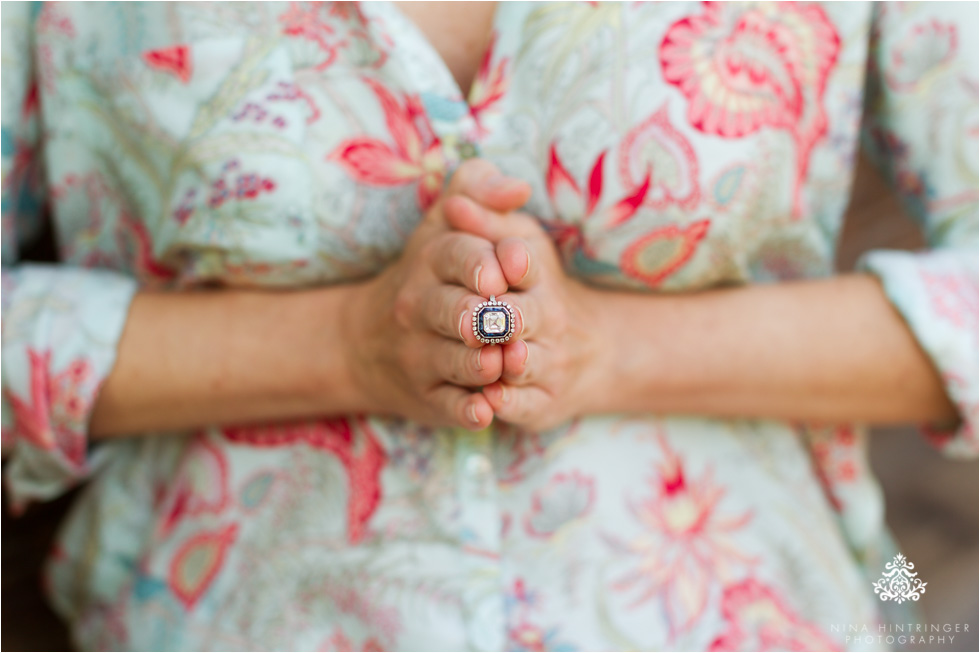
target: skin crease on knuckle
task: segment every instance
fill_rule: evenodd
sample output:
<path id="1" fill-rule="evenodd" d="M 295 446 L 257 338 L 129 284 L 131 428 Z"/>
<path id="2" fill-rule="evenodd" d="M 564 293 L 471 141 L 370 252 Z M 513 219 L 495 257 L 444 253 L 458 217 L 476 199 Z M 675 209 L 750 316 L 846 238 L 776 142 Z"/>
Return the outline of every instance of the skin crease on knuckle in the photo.
<path id="1" fill-rule="evenodd" d="M 477 371 L 476 358 L 479 352 L 472 350 L 459 351 L 458 348 L 454 348 L 452 354 L 442 354 L 444 360 L 438 361 L 438 365 L 443 371 L 442 380 L 461 387 L 467 386 Z"/>
<path id="2" fill-rule="evenodd" d="M 463 260 L 461 278 L 470 280 L 467 286 L 479 295 L 483 294 L 481 286 L 481 276 L 484 271 L 489 272 L 492 264 L 486 250 L 479 250 L 471 249 L 465 256 Z"/>
<path id="3" fill-rule="evenodd" d="M 392 315 L 396 324 L 404 329 L 408 329 L 412 327 L 415 321 L 415 315 L 417 308 L 417 300 L 414 294 L 408 287 L 403 287 L 396 293 L 392 307 Z"/>
<path id="4" fill-rule="evenodd" d="M 478 350 L 479 359 L 479 363 L 482 369 L 478 370 L 478 377 L 481 385 L 485 385 L 497 381 L 501 376 L 503 364 L 503 353 L 500 347 L 485 347 Z"/>
<path id="5" fill-rule="evenodd" d="M 477 340 L 472 328 L 471 317 L 477 304 L 481 301 L 479 297 L 471 296 L 464 297 L 458 301 L 453 310 L 456 319 L 460 321 L 461 325 L 458 329 L 463 337 L 463 341 L 467 347 L 474 348 L 482 348 L 484 344 Z"/>
<path id="6" fill-rule="evenodd" d="M 402 413 L 425 413 L 429 423 L 474 428 L 471 410 L 487 401 L 477 390 L 499 381 L 504 371 L 504 347 L 484 347 L 471 336 L 469 316 L 482 297 L 474 297 L 470 292 L 477 290 L 481 296 L 506 294 L 508 287 L 488 288 L 508 281 L 493 244 L 487 241 L 485 250 L 471 237 L 461 237 L 459 232 L 435 232 L 433 227 L 424 240 L 418 238 L 407 250 L 398 274 L 393 275 L 392 315 L 396 323 L 408 331 L 391 363 L 400 369 L 387 380 L 390 384 L 397 376 L 416 389 L 402 388 Z M 547 333 L 539 334 L 542 341 L 535 347 L 539 358 L 554 359 L 545 378 L 533 379 L 541 387 L 532 392 L 516 386 L 508 388 L 509 401 L 500 403 L 496 418 L 522 426 L 543 426 L 569 409 L 565 406 L 555 406 L 554 391 L 565 384 L 553 373 L 571 374 L 574 370 L 558 343 L 565 343 L 569 317 L 562 297 L 566 296 L 560 265 L 549 259 L 556 258 L 554 247 L 537 222 L 523 213 L 492 216 L 513 221 L 515 243 L 509 244 L 510 258 L 508 271 L 518 284 L 529 274 L 531 260 L 536 259 L 542 267 L 537 273 L 541 275 L 528 290 L 513 292 L 513 302 L 524 317 L 520 302 L 532 300 L 544 304 L 536 307 L 535 314 L 548 314 Z M 461 333 L 468 348 L 463 356 L 451 354 L 418 333 L 419 297 L 425 287 L 441 282 L 426 278 L 421 269 L 433 270 L 437 259 L 447 259 L 458 271 L 451 274 L 470 291 L 457 299 L 448 318 L 453 321 L 452 333 Z M 464 189 L 472 180 L 496 174 L 492 166 L 470 165 L 456 173 L 456 189 Z M 521 360 L 521 382 L 529 384 L 532 374 Z M 466 392 L 447 393 L 447 382 Z M 452 360 L 434 364 L 433 356 L 446 356 Z M 446 197 L 436 206 L 447 206 L 454 198 Z M 486 406 L 482 407 L 480 421 L 486 421 Z M 536 360 L 536 370 L 544 362 Z M 500 275 L 493 275 L 495 264 Z M 433 209 L 429 216 L 442 211 Z"/>
<path id="7" fill-rule="evenodd" d="M 499 174 L 496 167 L 491 163 L 484 159 L 468 159 L 461 164 L 454 174 L 450 182 L 448 189 L 449 194 L 460 194 L 464 193 L 469 189 L 479 187 L 481 181 Z"/>
<path id="8" fill-rule="evenodd" d="M 430 261 L 440 254 L 438 253 L 445 248 L 445 243 L 451 234 L 442 233 L 421 243 L 417 247 L 417 257 L 419 260 Z"/>
<path id="9" fill-rule="evenodd" d="M 453 379 L 443 379 L 434 357 L 443 353 L 432 344 L 440 342 L 420 318 L 421 300 L 429 290 L 441 286 L 448 288 L 453 286 L 441 282 L 433 275 L 431 263 L 434 257 L 446 257 L 454 246 L 461 249 L 455 260 L 465 262 L 474 275 L 486 253 L 494 254 L 488 241 L 485 253 L 476 252 L 473 239 L 444 231 L 440 224 L 427 220 L 416 232 L 398 261 L 365 287 L 366 292 L 351 311 L 350 327 L 351 355 L 358 361 L 352 368 L 360 371 L 355 380 L 371 412 L 397 415 L 435 425 L 475 427 L 469 411 L 479 405 L 480 423 L 488 422 L 486 400 L 464 384 L 475 380 L 484 385 L 499 378 L 502 362 L 499 352 L 483 352 L 482 370 L 478 369 L 476 351 L 462 348 L 465 353 L 450 375 Z M 454 310 L 452 329 L 454 335 L 459 332 L 458 321 L 463 310 L 469 314 L 479 300 L 467 291 Z M 401 337 L 392 338 L 391 327 L 395 323 L 402 332 Z M 445 392 L 447 381 L 457 386 L 457 392 Z M 439 213 L 439 209 L 432 209 L 426 217 Z M 444 342 L 459 342 L 452 338 Z"/>

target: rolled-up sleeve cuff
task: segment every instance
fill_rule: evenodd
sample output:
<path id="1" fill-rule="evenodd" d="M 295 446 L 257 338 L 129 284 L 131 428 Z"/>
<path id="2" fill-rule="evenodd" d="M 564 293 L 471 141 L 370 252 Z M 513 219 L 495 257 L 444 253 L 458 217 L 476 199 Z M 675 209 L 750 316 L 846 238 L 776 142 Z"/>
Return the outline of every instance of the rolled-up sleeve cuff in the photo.
<path id="1" fill-rule="evenodd" d="M 966 248 L 947 248 L 917 253 L 883 250 L 875 250 L 864 255 L 856 267 L 879 277 L 888 298 L 904 319 L 921 347 L 931 360 L 943 381 L 947 395 L 959 411 L 959 424 L 942 425 L 930 424 L 919 425 L 925 438 L 944 454 L 953 457 L 976 457 L 978 452 L 978 272 L 976 245 Z"/>
<path id="2" fill-rule="evenodd" d="M 10 454 L 3 475 L 11 507 L 17 511 L 30 501 L 52 499 L 79 482 L 97 465 L 98 453 L 88 446 L 88 426 L 98 391 L 112 368 L 131 301 L 137 289 L 135 281 L 119 273 L 54 265 L 23 265 L 3 270 L 2 366 L 3 395 L 2 416 L 4 449 Z"/>

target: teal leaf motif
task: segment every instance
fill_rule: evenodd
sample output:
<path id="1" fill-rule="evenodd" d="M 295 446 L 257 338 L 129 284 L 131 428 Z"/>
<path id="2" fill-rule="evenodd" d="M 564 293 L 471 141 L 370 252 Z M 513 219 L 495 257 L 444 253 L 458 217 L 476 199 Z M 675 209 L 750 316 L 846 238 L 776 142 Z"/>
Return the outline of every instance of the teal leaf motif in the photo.
<path id="1" fill-rule="evenodd" d="M 269 473 L 257 477 L 251 480 L 246 484 L 241 493 L 241 502 L 244 507 L 248 509 L 256 508 L 267 495 L 275 478 L 273 474 Z"/>
<path id="2" fill-rule="evenodd" d="M 713 191 L 716 203 L 723 206 L 732 200 L 741 185 L 745 172 L 744 166 L 737 166 L 723 173 L 715 183 Z"/>

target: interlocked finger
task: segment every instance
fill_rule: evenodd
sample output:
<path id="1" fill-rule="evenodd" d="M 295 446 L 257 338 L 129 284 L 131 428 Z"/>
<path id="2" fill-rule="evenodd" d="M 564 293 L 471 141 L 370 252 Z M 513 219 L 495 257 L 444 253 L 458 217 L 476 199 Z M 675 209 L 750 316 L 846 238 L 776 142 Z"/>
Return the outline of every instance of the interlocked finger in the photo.
<path id="1" fill-rule="evenodd" d="M 440 413 L 448 417 L 448 425 L 456 425 L 475 430 L 488 427 L 493 418 L 493 411 L 486 398 L 480 393 L 475 393 L 451 384 L 443 384 L 437 386 L 428 392 L 427 398 Z"/>
<path id="2" fill-rule="evenodd" d="M 473 312 L 476 306 L 486 300 L 464 288 L 452 285 L 440 285 L 434 287 L 423 297 L 420 308 L 424 324 L 433 332 L 447 338 L 465 343 L 467 347 L 478 348 L 483 345 L 472 332 L 471 323 Z"/>
<path id="3" fill-rule="evenodd" d="M 433 344 L 429 348 L 437 375 L 441 380 L 458 386 L 469 387 L 481 387 L 499 379 L 502 371 L 502 354 L 499 348 L 468 348 L 459 342 L 433 336 Z"/>
<path id="4" fill-rule="evenodd" d="M 478 295 L 486 296 L 505 293 L 507 286 L 493 244 L 486 240 L 472 235 L 458 232 L 452 232 L 438 236 L 428 247 L 431 267 L 438 278 L 443 282 L 463 286 Z"/>

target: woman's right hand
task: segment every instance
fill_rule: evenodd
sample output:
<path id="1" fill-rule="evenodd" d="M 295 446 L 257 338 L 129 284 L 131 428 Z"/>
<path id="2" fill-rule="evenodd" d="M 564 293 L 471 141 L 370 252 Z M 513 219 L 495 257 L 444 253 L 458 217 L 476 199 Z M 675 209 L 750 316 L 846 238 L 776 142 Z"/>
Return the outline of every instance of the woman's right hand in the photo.
<path id="1" fill-rule="evenodd" d="M 475 236 L 450 230 L 443 216 L 443 200 L 450 195 L 463 194 L 487 208 L 499 212 L 515 210 L 526 202 L 531 190 L 525 182 L 502 176 L 492 164 L 482 160 L 469 160 L 458 168 L 444 194 L 432 207 L 410 239 L 401 257 L 377 277 L 350 287 L 342 332 L 347 346 L 347 369 L 366 413 L 396 415 L 426 424 L 482 429 L 493 420 L 493 409 L 478 389 L 499 379 L 502 371 L 501 347 L 482 347 L 469 327 L 470 316 L 478 303 L 491 295 L 504 295 L 508 285 L 492 242 Z M 514 331 L 519 333 L 522 326 L 519 318 Z"/>

